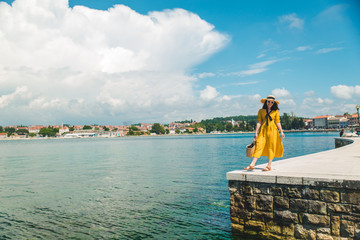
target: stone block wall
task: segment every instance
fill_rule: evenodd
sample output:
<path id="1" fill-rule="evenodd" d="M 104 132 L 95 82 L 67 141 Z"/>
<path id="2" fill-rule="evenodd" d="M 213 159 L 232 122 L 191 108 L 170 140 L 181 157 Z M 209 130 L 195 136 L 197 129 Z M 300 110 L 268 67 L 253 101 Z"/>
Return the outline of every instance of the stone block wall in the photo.
<path id="1" fill-rule="evenodd" d="M 234 237 L 238 236 L 247 238 L 252 237 L 256 239 L 360 239 L 360 188 L 359 184 L 354 184 L 347 187 L 339 187 L 323 184 L 319 186 L 295 185 L 239 181 L 229 180 L 231 225 L 232 231 Z"/>
<path id="2" fill-rule="evenodd" d="M 335 138 L 335 148 L 337 148 L 345 146 L 350 144 L 353 143 L 353 140 L 345 138 Z"/>

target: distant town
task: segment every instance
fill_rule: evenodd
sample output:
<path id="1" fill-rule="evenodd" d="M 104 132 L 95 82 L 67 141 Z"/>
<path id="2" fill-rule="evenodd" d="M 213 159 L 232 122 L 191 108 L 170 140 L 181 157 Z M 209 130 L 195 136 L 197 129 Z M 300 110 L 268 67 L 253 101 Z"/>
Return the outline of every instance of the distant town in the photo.
<path id="1" fill-rule="evenodd" d="M 67 124 L 43 126 L 41 125 L 21 126 L 0 126 L 0 139 L 15 139 L 58 138 L 73 138 L 96 137 L 118 137 L 148 135 L 162 135 L 167 134 L 171 135 L 180 134 L 204 134 L 206 133 L 213 134 L 235 132 L 249 132 L 254 131 L 256 124 L 256 116 L 234 116 L 230 117 L 221 117 L 205 120 L 199 122 L 191 120 L 180 121 L 167 124 L 153 123 L 141 123 L 129 125 L 100 125 L 96 124 L 82 125 L 73 125 Z M 285 113 L 281 117 L 281 122 L 284 130 L 306 130 L 310 131 L 317 130 L 353 129 L 359 127 L 359 113 L 350 114 L 346 113 L 342 115 L 330 115 L 316 116 L 312 118 L 303 118 Z"/>

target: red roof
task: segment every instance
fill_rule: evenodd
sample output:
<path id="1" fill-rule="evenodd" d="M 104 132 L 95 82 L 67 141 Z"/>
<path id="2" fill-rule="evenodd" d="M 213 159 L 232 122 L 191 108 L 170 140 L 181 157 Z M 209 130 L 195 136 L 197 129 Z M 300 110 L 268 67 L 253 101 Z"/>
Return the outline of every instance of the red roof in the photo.
<path id="1" fill-rule="evenodd" d="M 316 119 L 327 118 L 331 116 L 332 115 L 325 115 L 321 116 L 317 116 L 312 119 Z"/>

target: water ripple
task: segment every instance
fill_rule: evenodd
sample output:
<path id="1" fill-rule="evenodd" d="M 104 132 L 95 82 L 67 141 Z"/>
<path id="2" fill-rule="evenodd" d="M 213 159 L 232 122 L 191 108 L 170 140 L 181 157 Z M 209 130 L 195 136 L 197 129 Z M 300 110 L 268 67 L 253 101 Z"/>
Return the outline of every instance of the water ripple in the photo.
<path id="1" fill-rule="evenodd" d="M 229 208 L 229 196 L 225 172 L 242 168 L 250 162 L 245 156 L 245 147 L 252 138 L 252 134 L 235 135 L 130 138 L 104 139 L 80 139 L 36 141 L 8 141 L 0 143 L 0 203 L 0 239 L 169 239 L 231 239 Z M 288 134 L 284 141 L 285 157 L 289 157 L 333 148 L 333 134 Z M 259 163 L 267 161 L 260 159 Z"/>

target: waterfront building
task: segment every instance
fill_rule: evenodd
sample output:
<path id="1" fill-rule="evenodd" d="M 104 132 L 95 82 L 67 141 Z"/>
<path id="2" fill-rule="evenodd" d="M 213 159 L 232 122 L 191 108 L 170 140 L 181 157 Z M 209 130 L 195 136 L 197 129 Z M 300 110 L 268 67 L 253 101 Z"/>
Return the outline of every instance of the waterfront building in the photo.
<path id="1" fill-rule="evenodd" d="M 313 119 L 304 119 L 303 122 L 304 120 L 305 127 L 306 129 L 313 128 L 314 128 L 314 124 Z"/>
<path id="2" fill-rule="evenodd" d="M 34 133 L 35 135 L 39 134 L 39 133 L 42 128 L 44 128 L 44 126 L 32 126 L 28 127 L 29 134 L 30 133 Z"/>
<path id="3" fill-rule="evenodd" d="M 327 128 L 330 129 L 339 129 L 340 127 L 340 119 L 339 117 L 331 116 L 329 118 L 328 116 L 327 123 Z"/>
<path id="4" fill-rule="evenodd" d="M 74 134 L 76 134 L 80 136 L 95 136 L 98 134 L 95 134 L 94 130 L 88 129 L 90 130 L 85 130 L 81 129 L 83 130 L 75 130 L 71 133 Z M 67 136 L 69 134 L 68 132 Z"/>
<path id="5" fill-rule="evenodd" d="M 141 122 L 140 127 L 142 130 L 147 130 L 145 131 L 149 130 L 150 131 L 151 130 L 153 125 L 148 123 L 142 123 Z"/>
<path id="6" fill-rule="evenodd" d="M 63 127 L 59 128 L 59 135 L 62 136 L 64 134 L 69 132 L 69 128 L 65 126 L 66 127 Z"/>
<path id="7" fill-rule="evenodd" d="M 0 139 L 4 139 L 7 138 L 7 133 L 0 133 Z"/>
<path id="8" fill-rule="evenodd" d="M 117 130 L 116 132 L 116 136 L 119 137 L 124 137 L 126 135 L 123 130 Z"/>
<path id="9" fill-rule="evenodd" d="M 18 139 L 27 138 L 28 134 L 19 134 L 15 132 L 11 134 L 10 137 L 12 139 Z"/>
<path id="10" fill-rule="evenodd" d="M 95 132 L 95 136 L 108 138 L 111 137 L 117 137 L 118 135 L 118 133 L 114 131 L 109 131 L 99 130 Z"/>
<path id="11" fill-rule="evenodd" d="M 195 128 L 189 127 L 185 128 L 189 131 L 187 132 L 193 133 Z"/>
<path id="12" fill-rule="evenodd" d="M 314 124 L 314 128 L 319 129 L 323 129 L 327 128 L 327 122 L 328 118 L 332 115 L 324 115 L 322 116 L 317 116 L 312 119 Z"/>
<path id="13" fill-rule="evenodd" d="M 176 134 L 176 129 L 174 127 L 170 127 L 168 128 L 169 130 L 169 134 Z"/>
<path id="14" fill-rule="evenodd" d="M 339 125 L 340 123 L 340 128 L 347 128 L 349 125 L 349 120 L 347 118 L 343 117 L 341 119 L 340 117 Z"/>
<path id="15" fill-rule="evenodd" d="M 185 133 L 186 129 L 187 128 L 181 128 L 177 130 L 181 131 L 179 132 L 181 133 Z"/>
<path id="16" fill-rule="evenodd" d="M 349 122 L 349 126 L 359 126 L 358 115 L 356 112 L 355 114 L 349 115 L 348 116 Z"/>
<path id="17" fill-rule="evenodd" d="M 72 133 L 68 133 L 64 135 L 64 138 L 80 138 L 91 137 L 95 137 L 96 135 L 95 133 L 91 132 L 84 132 L 78 131 L 80 132 Z"/>
<path id="18" fill-rule="evenodd" d="M 207 131 L 203 128 L 199 127 L 198 130 L 199 133 L 205 133 Z"/>
<path id="19" fill-rule="evenodd" d="M 74 130 L 82 130 L 84 126 L 76 125 L 75 127 L 74 125 Z"/>
<path id="20" fill-rule="evenodd" d="M 169 127 L 173 127 L 177 129 L 180 129 L 190 126 L 190 123 L 177 123 L 171 122 L 173 123 L 169 123 Z"/>
<path id="21" fill-rule="evenodd" d="M 225 122 L 233 124 L 231 125 L 234 126 L 238 124 L 236 123 L 238 122 L 234 121 L 234 119 L 232 119 Z"/>
<path id="22" fill-rule="evenodd" d="M 141 132 L 145 133 L 144 134 L 151 130 L 153 125 L 151 124 L 145 123 L 141 123 L 139 128 Z"/>
<path id="23" fill-rule="evenodd" d="M 120 125 L 122 126 L 118 126 L 118 128 L 117 132 L 122 136 L 124 136 L 128 134 L 129 130 L 130 127 L 131 129 L 131 125 Z"/>

